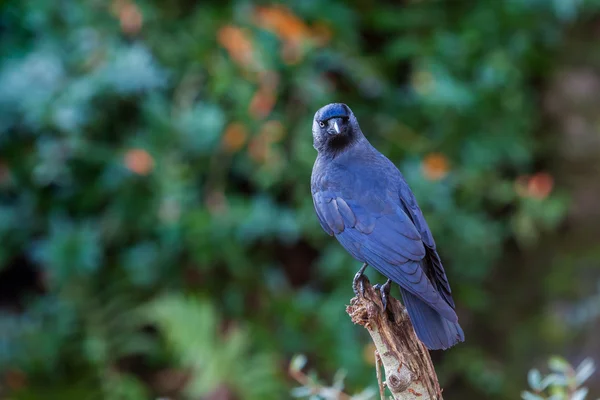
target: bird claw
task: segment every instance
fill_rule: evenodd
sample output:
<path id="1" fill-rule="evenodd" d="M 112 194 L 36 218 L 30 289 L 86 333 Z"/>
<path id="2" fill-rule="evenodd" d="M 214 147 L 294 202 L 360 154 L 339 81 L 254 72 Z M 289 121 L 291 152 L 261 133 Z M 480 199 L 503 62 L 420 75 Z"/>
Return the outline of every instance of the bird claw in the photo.
<path id="1" fill-rule="evenodd" d="M 355 275 L 352 286 L 354 292 L 356 296 L 364 296 L 365 289 L 364 288 L 364 284 L 363 275 L 365 270 L 368 265 L 367 263 L 364 263 L 362 267 L 360 269 Z"/>
<path id="2" fill-rule="evenodd" d="M 355 294 L 358 298 L 359 295 L 364 297 L 365 290 L 364 285 L 364 272 L 368 264 L 364 263 L 360 270 L 356 273 L 354 278 L 352 287 Z M 387 309 L 388 299 L 390 293 L 391 285 L 391 279 L 388 279 L 383 285 L 379 284 L 374 285 L 373 288 L 380 291 L 383 308 L 384 312 Z"/>
<path id="3" fill-rule="evenodd" d="M 381 294 L 381 300 L 383 305 L 383 309 L 384 311 L 387 309 L 388 299 L 390 293 L 391 285 L 391 279 L 388 279 L 385 284 L 382 285 L 378 284 L 374 285 L 374 289 L 379 290 Z"/>

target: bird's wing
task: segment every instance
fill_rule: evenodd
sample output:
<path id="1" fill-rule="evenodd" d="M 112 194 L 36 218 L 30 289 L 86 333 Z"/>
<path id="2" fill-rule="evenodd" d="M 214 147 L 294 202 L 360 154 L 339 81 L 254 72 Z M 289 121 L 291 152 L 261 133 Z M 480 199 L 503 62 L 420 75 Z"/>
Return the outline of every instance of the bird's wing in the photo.
<path id="1" fill-rule="evenodd" d="M 365 191 L 349 196 L 338 191 L 313 189 L 313 199 L 317 215 L 325 231 L 336 236 L 342 245 L 356 258 L 371 265 L 384 275 L 423 300 L 450 320 L 456 319 L 455 313 L 440 296 L 422 268 L 422 263 L 427 253 L 420 234 L 415 225 L 404 211 L 396 195 L 388 191 L 381 195 L 382 191 Z"/>
<path id="2" fill-rule="evenodd" d="M 316 197 L 313 192 L 313 202 L 319 222 L 322 228 L 328 235 L 333 236 L 335 232 L 331 228 L 328 221 L 327 221 L 325 216 L 328 215 L 328 208 L 325 204 L 321 204 L 322 202 L 322 198 L 320 192 L 316 192 L 319 193 Z"/>
<path id="3" fill-rule="evenodd" d="M 428 274 L 430 278 L 435 284 L 438 290 L 449 304 L 454 308 L 455 304 L 451 294 L 450 286 L 438 253 L 437 254 L 436 245 L 432 234 L 414 195 L 406 182 L 403 179 L 400 186 L 400 199 L 404 210 L 411 220 L 420 234 L 423 242 L 426 247 L 428 255 L 428 267 L 431 269 Z"/>

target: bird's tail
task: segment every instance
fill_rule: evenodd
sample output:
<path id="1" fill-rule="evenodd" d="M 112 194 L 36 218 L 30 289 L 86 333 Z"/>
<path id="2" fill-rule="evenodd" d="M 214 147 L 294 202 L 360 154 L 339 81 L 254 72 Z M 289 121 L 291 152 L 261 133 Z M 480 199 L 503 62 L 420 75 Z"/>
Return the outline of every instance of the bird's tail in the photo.
<path id="1" fill-rule="evenodd" d="M 433 350 L 442 349 L 446 349 L 460 342 L 464 341 L 464 333 L 458 322 L 452 322 L 443 317 L 436 311 L 420 299 L 411 293 L 401 288 L 402 296 L 413 326 L 418 337 L 425 345 L 429 349 Z"/>

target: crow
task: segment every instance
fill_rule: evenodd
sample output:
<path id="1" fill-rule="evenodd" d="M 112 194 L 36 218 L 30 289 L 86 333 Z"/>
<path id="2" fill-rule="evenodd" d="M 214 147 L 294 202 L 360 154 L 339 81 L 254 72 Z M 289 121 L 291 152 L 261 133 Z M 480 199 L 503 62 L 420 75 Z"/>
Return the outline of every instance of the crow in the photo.
<path id="1" fill-rule="evenodd" d="M 364 264 L 356 274 L 353 287 L 356 292 L 365 268 L 370 265 L 389 279 L 382 287 L 378 285 L 385 308 L 390 287 L 392 281 L 400 286 L 402 297 L 417 336 L 430 349 L 446 349 L 464 340 L 464 333 L 459 324 L 449 283 L 435 244 L 434 238 L 411 190 L 401 173 L 392 162 L 372 146 L 363 134 L 351 109 L 343 103 L 332 103 L 321 108 L 315 113 L 312 129 L 314 146 L 318 153 L 311 175 L 311 189 L 314 206 L 320 224 L 325 232 L 335 237 L 348 253 Z"/>

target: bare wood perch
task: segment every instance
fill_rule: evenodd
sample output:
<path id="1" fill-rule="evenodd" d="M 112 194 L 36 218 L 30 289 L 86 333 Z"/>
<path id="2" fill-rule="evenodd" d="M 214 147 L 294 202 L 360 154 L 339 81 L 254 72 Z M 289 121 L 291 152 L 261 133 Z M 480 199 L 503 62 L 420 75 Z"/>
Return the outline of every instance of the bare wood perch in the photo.
<path id="1" fill-rule="evenodd" d="M 387 311 L 383 313 L 383 306 L 379 291 L 374 289 L 367 278 L 363 275 L 364 291 L 364 296 L 359 295 L 351 300 L 351 305 L 347 306 L 346 311 L 354 323 L 364 326 L 368 331 L 375 345 L 384 368 L 387 386 L 395 400 L 441 400 L 442 396 L 435 370 L 428 350 L 416 336 L 405 307 L 395 298 L 388 296 L 388 306 Z"/>

